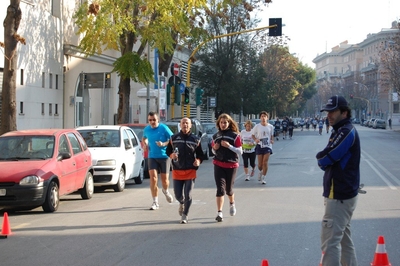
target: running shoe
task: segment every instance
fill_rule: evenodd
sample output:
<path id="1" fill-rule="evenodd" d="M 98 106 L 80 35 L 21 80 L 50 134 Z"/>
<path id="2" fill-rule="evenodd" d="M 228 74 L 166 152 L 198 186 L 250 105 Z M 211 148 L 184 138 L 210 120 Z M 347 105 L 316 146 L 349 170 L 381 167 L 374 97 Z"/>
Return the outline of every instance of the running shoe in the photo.
<path id="1" fill-rule="evenodd" d="M 173 202 L 173 198 L 169 191 L 165 191 L 164 189 L 162 190 L 166 198 L 167 202 L 171 203 Z"/>
<path id="2" fill-rule="evenodd" d="M 258 176 L 258 181 L 261 181 L 262 179 L 262 172 L 260 172 Z"/>
<path id="3" fill-rule="evenodd" d="M 184 205 L 185 204 L 179 204 L 179 209 L 178 210 L 179 216 L 182 216 L 183 215 Z"/>
<path id="4" fill-rule="evenodd" d="M 235 204 L 230 204 L 230 215 L 233 216 L 237 213 L 236 212 Z"/>
<path id="5" fill-rule="evenodd" d="M 262 176 L 262 184 L 265 185 L 266 183 L 266 176 Z"/>
<path id="6" fill-rule="evenodd" d="M 252 169 L 250 176 L 253 177 L 254 175 L 254 169 Z"/>
<path id="7" fill-rule="evenodd" d="M 250 176 L 248 175 L 246 175 L 245 181 L 249 181 L 250 180 Z"/>
<path id="8" fill-rule="evenodd" d="M 187 224 L 188 220 L 188 219 L 187 215 L 183 214 L 181 218 L 181 222 L 179 223 L 183 224 Z"/>
<path id="9" fill-rule="evenodd" d="M 159 209 L 159 204 L 157 202 L 153 202 L 152 207 L 151 205 L 150 210 L 155 210 Z"/>
<path id="10" fill-rule="evenodd" d="M 219 222 L 222 222 L 223 220 L 223 216 L 222 212 L 218 212 L 218 214 L 215 220 Z"/>

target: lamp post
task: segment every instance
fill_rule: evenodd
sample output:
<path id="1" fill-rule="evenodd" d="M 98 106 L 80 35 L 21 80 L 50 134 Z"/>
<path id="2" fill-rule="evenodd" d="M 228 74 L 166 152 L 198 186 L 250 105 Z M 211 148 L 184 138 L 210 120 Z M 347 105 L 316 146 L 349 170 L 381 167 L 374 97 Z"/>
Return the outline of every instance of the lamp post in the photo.
<path id="1" fill-rule="evenodd" d="M 357 97 L 353 96 L 353 98 L 361 99 L 367 101 L 368 105 L 367 106 L 367 117 L 368 115 L 371 111 L 371 104 L 370 100 L 367 99 L 362 97 Z M 367 90 L 368 92 L 369 90 L 369 88 L 364 84 L 356 82 L 353 83 L 356 85 L 360 85 L 364 86 Z"/>

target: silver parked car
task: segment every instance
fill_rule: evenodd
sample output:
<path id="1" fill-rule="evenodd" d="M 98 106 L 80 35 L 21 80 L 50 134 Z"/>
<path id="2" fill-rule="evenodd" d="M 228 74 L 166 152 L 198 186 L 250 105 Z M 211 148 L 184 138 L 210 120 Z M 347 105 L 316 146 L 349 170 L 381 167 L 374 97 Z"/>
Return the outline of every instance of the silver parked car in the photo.
<path id="1" fill-rule="evenodd" d="M 378 129 L 378 128 L 382 129 L 386 129 L 386 121 L 382 119 L 375 119 L 375 121 L 374 121 L 372 126 L 374 129 Z"/>

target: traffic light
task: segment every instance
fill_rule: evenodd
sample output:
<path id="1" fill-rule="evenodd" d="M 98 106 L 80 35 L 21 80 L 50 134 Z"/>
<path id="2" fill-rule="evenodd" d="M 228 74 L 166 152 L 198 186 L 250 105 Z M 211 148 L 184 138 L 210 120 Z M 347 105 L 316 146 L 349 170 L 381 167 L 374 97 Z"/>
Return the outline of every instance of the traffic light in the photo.
<path id="1" fill-rule="evenodd" d="M 184 91 L 184 104 L 189 104 L 190 102 L 190 90 L 187 86 Z"/>
<path id="2" fill-rule="evenodd" d="M 105 73 L 104 82 L 105 82 L 104 84 L 104 88 L 111 88 L 111 73 Z"/>
<path id="3" fill-rule="evenodd" d="M 167 84 L 166 91 L 167 105 L 171 105 L 171 96 L 173 96 L 171 93 L 171 85 Z"/>
<path id="4" fill-rule="evenodd" d="M 269 18 L 269 26 L 276 25 L 277 25 L 277 27 L 269 28 L 269 36 L 282 36 L 282 18 Z"/>
<path id="5" fill-rule="evenodd" d="M 178 105 L 180 105 L 181 98 L 180 89 L 180 84 L 176 83 L 175 82 L 174 89 L 174 97 L 175 95 L 174 102 Z"/>
<path id="6" fill-rule="evenodd" d="M 198 106 L 202 104 L 202 96 L 204 92 L 204 90 L 200 88 L 196 88 L 196 106 Z"/>

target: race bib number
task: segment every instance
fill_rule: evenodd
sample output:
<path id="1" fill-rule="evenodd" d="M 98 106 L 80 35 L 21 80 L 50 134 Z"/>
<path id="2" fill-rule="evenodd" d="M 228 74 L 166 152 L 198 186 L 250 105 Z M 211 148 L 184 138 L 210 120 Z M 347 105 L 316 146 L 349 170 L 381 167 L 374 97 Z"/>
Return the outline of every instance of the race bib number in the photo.
<path id="1" fill-rule="evenodd" d="M 264 139 L 260 139 L 260 147 L 262 148 L 269 147 L 269 138 L 262 138 Z"/>

